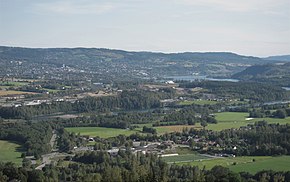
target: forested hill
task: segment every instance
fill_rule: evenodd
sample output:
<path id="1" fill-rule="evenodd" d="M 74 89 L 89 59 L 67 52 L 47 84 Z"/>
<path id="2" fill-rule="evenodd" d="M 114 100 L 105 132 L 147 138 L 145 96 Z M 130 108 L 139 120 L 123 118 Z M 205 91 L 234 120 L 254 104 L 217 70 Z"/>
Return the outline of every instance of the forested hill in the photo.
<path id="1" fill-rule="evenodd" d="M 284 84 L 288 86 L 290 83 L 290 63 L 287 63 L 283 64 L 270 64 L 260 65 L 256 65 L 249 67 L 243 71 L 233 75 L 233 78 L 243 80 L 263 81 L 270 81 L 274 82 L 279 81 L 279 83 Z"/>
<path id="2" fill-rule="evenodd" d="M 283 55 L 279 56 L 271 56 L 263 59 L 268 60 L 284 61 L 283 62 L 289 61 L 290 63 L 290 55 Z"/>
<path id="3" fill-rule="evenodd" d="M 120 74 L 123 78 L 127 76 L 134 78 L 141 74 L 142 76 L 147 74 L 149 78 L 167 75 L 189 75 L 193 73 L 197 73 L 213 77 L 228 77 L 235 73 L 242 71 L 247 67 L 256 64 L 264 64 L 273 61 L 269 60 L 266 60 L 256 57 L 238 55 L 233 53 L 226 52 L 190 53 L 192 52 L 164 54 L 166 53 L 142 52 L 132 52 L 117 50 L 90 48 L 47 48 L 43 49 L 37 48 L 21 48 L 0 46 L 0 67 L 1 65 L 6 68 L 0 71 L 4 74 L 14 75 L 15 69 L 15 65 L 26 72 L 26 77 L 30 77 L 26 70 L 30 70 L 29 67 L 33 67 L 34 71 L 34 75 L 42 71 L 36 69 L 44 67 L 44 69 L 51 65 L 55 67 L 60 67 L 64 64 L 75 69 L 80 69 L 86 72 L 98 71 L 103 73 L 107 71 L 111 72 L 110 75 L 115 75 Z M 15 62 L 21 61 L 21 66 L 12 63 Z M 106 69 L 110 66 L 110 70 Z M 17 71 L 20 73 L 24 71 Z"/>
<path id="4" fill-rule="evenodd" d="M 167 54 L 163 53 L 147 52 L 130 52 L 119 50 L 104 49 L 94 48 L 43 48 L 45 49 L 37 48 L 28 48 L 10 47 L 0 46 L 0 59 L 23 59 L 36 62 L 51 61 L 53 64 L 56 60 L 59 63 L 69 64 L 79 60 L 90 61 L 104 61 L 108 60 L 119 61 L 137 61 L 157 59 L 164 62 L 169 61 L 188 61 L 209 62 L 232 63 L 237 62 L 235 63 L 248 64 L 253 62 L 258 63 L 265 63 L 264 60 L 257 57 L 245 56 L 240 55 L 228 52 L 208 52 L 202 53 L 196 52 L 174 53 Z"/>

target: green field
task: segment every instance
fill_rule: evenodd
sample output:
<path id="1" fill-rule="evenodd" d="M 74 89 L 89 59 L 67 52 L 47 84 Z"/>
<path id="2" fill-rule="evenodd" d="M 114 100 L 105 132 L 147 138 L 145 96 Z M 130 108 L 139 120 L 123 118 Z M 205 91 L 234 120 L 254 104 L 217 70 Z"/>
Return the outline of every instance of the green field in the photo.
<path id="1" fill-rule="evenodd" d="M 249 115 L 248 113 L 244 112 L 221 112 L 223 113 L 218 113 L 216 114 L 216 118 L 218 122 L 217 124 L 207 124 L 209 125 L 205 128 L 207 129 L 216 131 L 220 131 L 224 129 L 237 128 L 248 125 L 248 124 L 252 124 L 258 121 L 264 120 L 268 122 L 269 123 L 290 124 L 290 117 L 284 118 L 286 119 L 270 118 L 256 118 L 247 121 L 246 119 Z M 199 126 L 199 122 L 198 124 L 195 126 Z"/>
<path id="2" fill-rule="evenodd" d="M 186 155 L 170 156 L 166 157 L 162 157 L 162 158 L 165 162 L 172 163 L 179 163 L 190 162 L 203 159 L 208 159 L 208 157 L 200 155 L 201 154 L 184 154 Z"/>
<path id="3" fill-rule="evenodd" d="M 243 112 L 224 112 L 220 113 L 216 113 L 215 119 L 216 118 L 218 122 L 243 122 L 247 121 L 245 120 L 249 115 L 249 113 Z"/>
<path id="4" fill-rule="evenodd" d="M 181 132 L 184 131 L 182 130 L 186 128 L 188 129 L 192 128 L 201 129 L 202 127 L 198 125 L 170 125 L 168 126 L 163 126 L 153 127 L 158 131 L 156 132 L 160 135 L 167 133 L 177 132 Z"/>
<path id="5" fill-rule="evenodd" d="M 242 112 L 225 112 L 221 113 L 217 113 L 216 118 L 219 122 L 216 124 L 208 124 L 207 129 L 216 131 L 220 131 L 225 129 L 236 128 L 250 124 L 252 124 L 257 121 L 265 120 L 269 123 L 290 124 L 290 116 L 284 119 L 270 118 L 257 118 L 247 121 L 248 113 Z M 134 130 L 120 129 L 113 128 L 97 127 L 79 127 L 65 128 L 70 132 L 79 133 L 82 135 L 88 135 L 92 137 L 98 136 L 102 138 L 107 138 L 117 136 L 122 134 L 127 136 L 134 133 L 142 131 L 142 126 L 152 127 L 152 123 L 146 124 L 135 124 L 139 127 Z M 197 129 L 202 129 L 200 123 L 195 124 L 194 126 L 182 125 L 164 126 L 154 127 L 159 135 L 172 132 L 181 132 L 184 127 L 190 128 L 193 127 Z"/>
<path id="6" fill-rule="evenodd" d="M 14 82 L 10 81 L 6 82 L 7 81 L 3 82 L 0 82 L 0 85 L 4 85 L 15 86 L 21 86 L 29 84 L 28 82 L 18 82 L 12 81 Z"/>
<path id="7" fill-rule="evenodd" d="M 177 104 L 182 105 L 189 105 L 193 104 L 202 105 L 213 105 L 219 102 L 215 101 L 207 100 L 195 100 L 193 101 L 182 101 Z"/>
<path id="8" fill-rule="evenodd" d="M 247 126 L 248 124 L 252 124 L 258 121 L 265 120 L 270 124 L 274 123 L 285 124 L 290 124 L 290 117 L 284 118 L 286 119 L 270 118 L 255 118 L 250 120 L 246 120 L 247 117 L 248 119 L 249 113 L 243 112 L 223 112 L 221 113 L 216 113 L 215 116 L 218 122 L 217 124 L 207 124 L 209 125 L 205 128 L 209 130 L 220 131 L 226 129 L 236 128 L 240 128 L 242 126 Z M 189 128 L 193 127 L 197 129 L 201 129 L 203 127 L 199 124 L 201 123 L 196 123 L 196 124 L 192 126 L 186 125 L 180 125 L 162 126 L 154 127 L 159 135 L 172 132 L 181 132 L 183 128 Z M 143 126 L 152 127 L 152 123 L 147 123 L 149 124 L 138 124 L 134 125 L 140 127 L 135 129 L 141 131 Z"/>
<path id="9" fill-rule="evenodd" d="M 80 133 L 80 135 L 87 135 L 91 137 L 95 137 L 98 136 L 102 138 L 107 138 L 114 137 L 120 135 L 124 135 L 128 136 L 134 133 L 138 132 L 140 131 L 134 130 L 120 129 L 114 128 L 96 127 L 71 127 L 69 128 L 65 128 L 67 131 L 77 133 L 75 134 Z"/>
<path id="10" fill-rule="evenodd" d="M 0 140 L 0 161 L 3 162 L 12 162 L 18 165 L 21 165 L 22 163 L 21 152 L 22 150 L 21 145 L 8 141 Z"/>
<path id="11" fill-rule="evenodd" d="M 208 159 L 190 162 L 182 162 L 177 164 L 180 165 L 188 165 L 199 166 L 199 168 L 203 168 L 205 166 L 206 169 L 210 169 L 215 166 L 218 165 L 229 167 L 232 171 L 239 172 L 245 171 L 253 174 L 259 171 L 264 170 L 284 171 L 288 171 L 290 168 L 290 156 L 281 156 L 277 157 L 265 156 L 242 156 L 244 157 L 226 158 L 222 158 Z M 253 162 L 253 159 L 255 159 L 255 162 Z M 233 164 L 236 163 L 236 165 Z"/>

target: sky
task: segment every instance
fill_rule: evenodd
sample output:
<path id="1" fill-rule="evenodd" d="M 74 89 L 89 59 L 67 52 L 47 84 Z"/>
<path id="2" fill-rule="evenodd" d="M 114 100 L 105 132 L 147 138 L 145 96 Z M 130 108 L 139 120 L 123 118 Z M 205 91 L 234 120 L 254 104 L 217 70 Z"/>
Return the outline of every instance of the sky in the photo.
<path id="1" fill-rule="evenodd" d="M 232 52 L 244 55 L 264 57 L 272 55 L 279 55 L 290 54 L 290 0 L 0 0 L 0 45 L 6 46 L 29 47 L 89 47 L 119 49 L 133 51 L 176 52 Z"/>

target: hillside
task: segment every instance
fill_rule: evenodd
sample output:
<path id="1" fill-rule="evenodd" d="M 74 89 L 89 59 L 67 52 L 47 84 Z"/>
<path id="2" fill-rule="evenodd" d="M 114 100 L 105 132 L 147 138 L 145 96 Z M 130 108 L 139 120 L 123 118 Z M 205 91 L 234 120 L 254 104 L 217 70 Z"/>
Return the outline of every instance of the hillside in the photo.
<path id="1" fill-rule="evenodd" d="M 271 56 L 264 59 L 267 60 L 271 60 L 280 61 L 287 62 L 285 61 L 290 61 L 290 55 L 283 55 L 279 56 Z"/>
<path id="2" fill-rule="evenodd" d="M 26 48 L 8 47 L 0 46 L 0 67 L 2 76 L 7 75 L 15 76 L 36 77 L 43 76 L 43 70 L 48 70 L 61 68 L 64 65 L 70 69 L 70 74 L 77 72 L 84 74 L 89 72 L 90 76 L 86 75 L 87 78 L 95 77 L 102 79 L 125 78 L 132 79 L 149 79 L 172 75 L 190 75 L 193 73 L 197 73 L 201 75 L 206 75 L 212 77 L 228 77 L 235 73 L 239 72 L 252 65 L 257 64 L 262 64 L 273 61 L 264 60 L 260 58 L 247 56 L 243 56 L 232 53 L 222 52 L 196 53 L 173 53 L 169 54 L 149 52 L 130 52 L 119 50 L 115 50 L 91 48 L 48 48 L 44 49 L 34 48 Z M 49 73 L 43 77 L 52 76 Z"/>
<path id="3" fill-rule="evenodd" d="M 249 81 L 249 80 L 253 81 L 257 81 L 268 82 L 278 83 L 282 85 L 289 86 L 290 84 L 290 63 L 287 63 L 283 64 L 275 64 L 255 65 L 247 68 L 243 71 L 240 72 L 233 75 L 232 78 Z"/>

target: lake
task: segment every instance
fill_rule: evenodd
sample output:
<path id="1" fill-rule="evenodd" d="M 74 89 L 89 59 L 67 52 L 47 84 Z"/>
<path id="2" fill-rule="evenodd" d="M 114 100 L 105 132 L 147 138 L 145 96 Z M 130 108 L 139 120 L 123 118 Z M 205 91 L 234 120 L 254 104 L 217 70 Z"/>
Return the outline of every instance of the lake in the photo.
<path id="1" fill-rule="evenodd" d="M 290 91 L 290 87 L 281 87 L 284 89 L 288 91 Z"/>
<path id="2" fill-rule="evenodd" d="M 230 79 L 224 78 L 226 79 L 218 78 L 210 78 L 206 76 L 199 76 L 193 75 L 190 75 L 186 76 L 166 76 L 163 78 L 172 79 L 176 81 L 184 80 L 187 81 L 204 80 L 215 81 L 226 81 L 233 82 L 237 82 L 240 80 L 234 79 Z"/>

